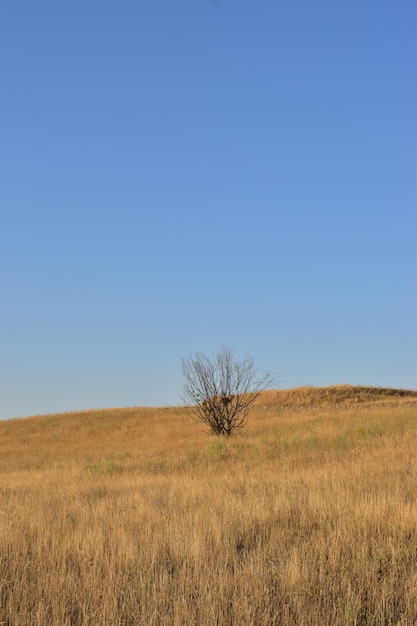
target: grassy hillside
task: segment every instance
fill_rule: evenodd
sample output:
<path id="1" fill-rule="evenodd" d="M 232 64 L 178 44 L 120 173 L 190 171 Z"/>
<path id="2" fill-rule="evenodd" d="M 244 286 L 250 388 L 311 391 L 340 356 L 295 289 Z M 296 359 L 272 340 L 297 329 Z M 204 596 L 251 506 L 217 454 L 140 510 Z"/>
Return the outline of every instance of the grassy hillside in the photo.
<path id="1" fill-rule="evenodd" d="M 417 391 L 399 389 L 345 385 L 325 387 L 318 387 L 306 386 L 287 390 L 269 391 L 264 392 L 257 400 L 258 405 L 287 408 L 331 407 L 339 406 L 349 407 L 367 404 L 394 402 L 394 403 L 412 401 L 417 399 Z"/>
<path id="2" fill-rule="evenodd" d="M 181 408 L 130 408 L 44 416 L 0 422 L 0 623 L 10 626 L 189 625 L 282 625 L 417 624 L 417 392 L 342 386 L 264 392 L 252 413 L 246 430 L 228 442 L 211 436 Z"/>

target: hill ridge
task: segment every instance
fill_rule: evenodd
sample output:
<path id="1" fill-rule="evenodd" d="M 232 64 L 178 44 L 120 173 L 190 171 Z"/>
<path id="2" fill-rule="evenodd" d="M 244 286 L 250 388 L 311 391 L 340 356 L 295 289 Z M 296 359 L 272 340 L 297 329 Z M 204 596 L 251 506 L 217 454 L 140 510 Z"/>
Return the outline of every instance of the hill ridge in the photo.
<path id="1" fill-rule="evenodd" d="M 384 403 L 384 406 L 417 402 L 417 390 L 400 388 L 338 384 L 340 385 L 320 386 L 306 385 L 284 389 L 264 390 L 255 401 L 254 406 L 260 408 L 283 409 L 332 408 L 351 408 L 358 405 L 363 406 Z M 37 414 L 0 420 L 0 424 L 15 421 L 49 418 L 78 417 L 87 417 L 91 415 L 116 413 L 120 412 L 127 413 L 140 410 L 153 411 L 164 411 L 172 409 L 183 409 L 182 405 L 162 406 L 133 405 L 122 407 L 92 408 Z"/>
<path id="2" fill-rule="evenodd" d="M 305 385 L 295 388 L 265 391 L 258 398 L 256 404 L 260 406 L 283 409 L 295 408 L 299 409 L 304 408 L 342 407 L 343 406 L 350 407 L 358 405 L 366 405 L 378 403 L 383 403 L 384 405 L 411 402 L 417 401 L 417 391 L 405 389 L 342 384 L 322 387 Z"/>

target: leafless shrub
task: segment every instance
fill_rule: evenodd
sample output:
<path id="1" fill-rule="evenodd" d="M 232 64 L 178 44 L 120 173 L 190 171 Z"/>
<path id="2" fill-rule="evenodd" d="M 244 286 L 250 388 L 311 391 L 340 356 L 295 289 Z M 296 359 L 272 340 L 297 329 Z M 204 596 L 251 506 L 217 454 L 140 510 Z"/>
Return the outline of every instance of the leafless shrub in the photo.
<path id="1" fill-rule="evenodd" d="M 241 360 L 237 359 L 230 348 L 224 347 L 212 358 L 199 352 L 182 360 L 182 369 L 184 380 L 180 399 L 191 409 L 195 418 L 208 426 L 211 433 L 228 437 L 245 426 L 250 407 L 260 393 L 275 382 L 275 378 L 272 373 L 268 371 L 258 377 L 253 359 L 248 356 Z"/>

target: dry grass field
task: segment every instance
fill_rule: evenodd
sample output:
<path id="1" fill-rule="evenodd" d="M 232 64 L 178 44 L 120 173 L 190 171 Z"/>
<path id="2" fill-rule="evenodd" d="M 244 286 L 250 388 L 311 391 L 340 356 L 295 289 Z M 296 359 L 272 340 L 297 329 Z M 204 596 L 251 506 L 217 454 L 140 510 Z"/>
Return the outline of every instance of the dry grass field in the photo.
<path id="1" fill-rule="evenodd" d="M 417 624 L 417 393 L 342 386 L 265 392 L 254 407 L 245 431 L 228 440 L 212 437 L 181 408 L 135 408 L 52 415 L 0 422 L 0 624 L 10 626 L 145 626 L 410 625 Z"/>

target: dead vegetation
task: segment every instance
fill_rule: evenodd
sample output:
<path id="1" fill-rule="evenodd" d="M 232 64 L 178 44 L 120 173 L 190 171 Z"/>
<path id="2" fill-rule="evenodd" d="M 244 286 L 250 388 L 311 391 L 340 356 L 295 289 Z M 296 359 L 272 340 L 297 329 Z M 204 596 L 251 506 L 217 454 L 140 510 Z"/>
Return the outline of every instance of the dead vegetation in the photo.
<path id="1" fill-rule="evenodd" d="M 133 408 L 37 417 L 0 423 L 0 623 L 10 626 L 104 626 L 285 625 L 412 625 L 416 623 L 417 599 L 417 401 L 416 392 L 380 393 L 362 390 L 357 403 L 350 387 L 318 389 L 266 392 L 250 417 L 247 429 L 230 441 L 211 437 L 180 408 L 154 409 Z M 315 398 L 307 405 L 309 391 Z M 330 402 L 330 396 L 346 399 Z"/>
<path id="2" fill-rule="evenodd" d="M 322 387 L 304 386 L 292 389 L 271 391 L 264 392 L 257 400 L 257 404 L 266 407 L 289 409 L 297 409 L 329 407 L 333 408 L 343 406 L 348 408 L 360 405 L 371 405 L 387 401 L 394 403 L 417 400 L 417 391 L 401 389 L 345 385 L 336 385 L 338 386 Z"/>

